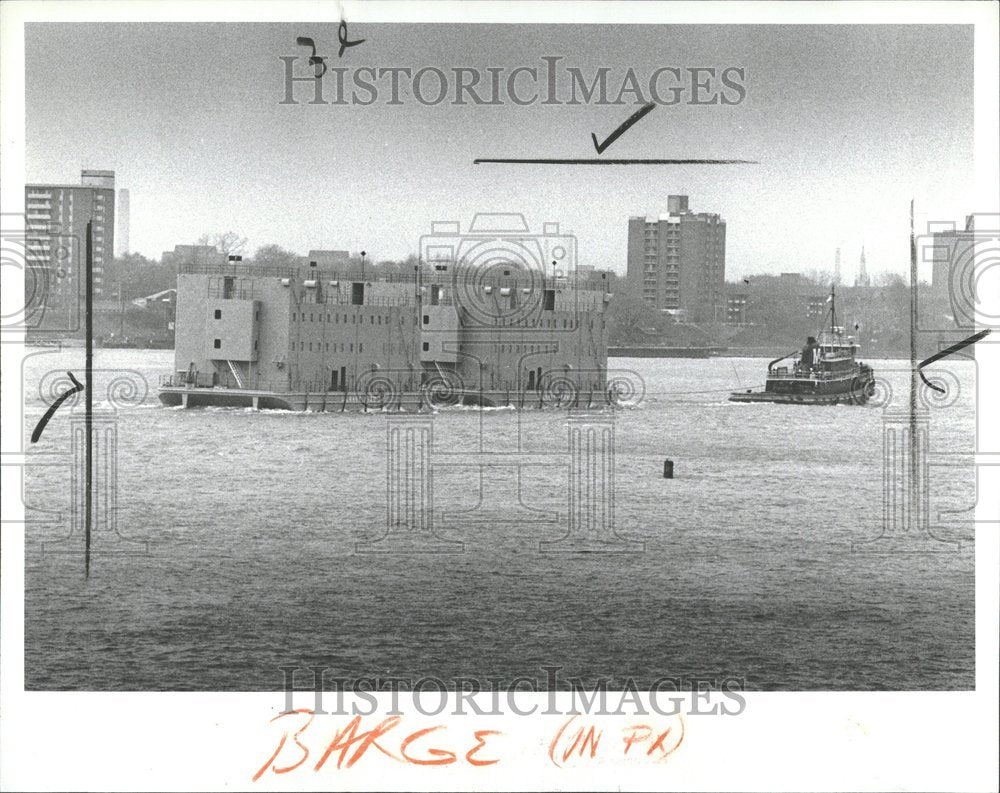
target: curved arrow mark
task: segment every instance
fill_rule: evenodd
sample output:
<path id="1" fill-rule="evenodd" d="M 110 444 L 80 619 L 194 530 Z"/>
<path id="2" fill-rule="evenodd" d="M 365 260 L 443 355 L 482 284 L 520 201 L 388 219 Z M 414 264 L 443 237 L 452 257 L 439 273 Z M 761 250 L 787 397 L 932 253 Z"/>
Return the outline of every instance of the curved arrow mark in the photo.
<path id="1" fill-rule="evenodd" d="M 920 377 L 926 386 L 938 392 L 945 393 L 945 389 L 942 388 L 929 381 L 922 371 L 923 367 L 961 350 L 966 347 L 971 345 L 986 337 L 991 331 L 991 329 L 986 329 L 933 355 L 921 362 L 917 368 Z"/>
<path id="2" fill-rule="evenodd" d="M 32 433 L 31 438 L 31 443 L 36 443 L 39 439 L 45 427 L 60 405 L 70 396 L 75 393 L 85 390 L 83 385 L 79 383 L 71 372 L 67 372 L 67 374 L 75 386 L 68 390 L 58 397 L 48 409 L 39 421 Z"/>

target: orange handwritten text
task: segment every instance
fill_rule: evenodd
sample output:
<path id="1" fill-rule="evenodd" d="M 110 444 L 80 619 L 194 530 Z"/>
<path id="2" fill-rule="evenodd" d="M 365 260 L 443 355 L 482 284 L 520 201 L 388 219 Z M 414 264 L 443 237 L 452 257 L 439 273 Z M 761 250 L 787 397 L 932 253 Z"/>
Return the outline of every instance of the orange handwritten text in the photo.
<path id="1" fill-rule="evenodd" d="M 471 737 L 450 740 L 444 735 L 445 725 L 436 725 L 410 731 L 401 728 L 402 716 L 390 716 L 370 728 L 363 728 L 362 716 L 356 716 L 340 729 L 335 729 L 331 738 L 323 744 L 320 728 L 314 727 L 315 713 L 307 708 L 282 713 L 271 719 L 271 723 L 280 721 L 283 730 L 273 752 L 251 778 L 256 781 L 269 771 L 275 774 L 286 774 L 304 766 L 313 755 L 311 748 L 318 753 L 311 769 L 318 772 L 331 761 L 339 769 L 352 767 L 373 749 L 396 762 L 417 766 L 444 766 L 459 762 L 461 756 L 469 766 L 480 767 L 492 765 L 500 761 L 490 752 L 489 737 L 504 734 L 496 730 L 475 730 Z"/>
<path id="2" fill-rule="evenodd" d="M 602 743 L 605 731 L 592 724 L 573 724 L 578 716 L 572 716 L 560 726 L 549 743 L 548 754 L 549 760 L 556 766 L 561 768 L 572 762 L 592 760 L 604 756 L 610 758 L 618 756 L 626 758 L 635 757 L 657 762 L 664 761 L 680 747 L 684 737 L 684 719 L 678 715 L 669 726 L 664 725 L 657 727 L 646 724 L 630 724 L 622 729 L 622 754 L 617 756 L 617 744 Z"/>

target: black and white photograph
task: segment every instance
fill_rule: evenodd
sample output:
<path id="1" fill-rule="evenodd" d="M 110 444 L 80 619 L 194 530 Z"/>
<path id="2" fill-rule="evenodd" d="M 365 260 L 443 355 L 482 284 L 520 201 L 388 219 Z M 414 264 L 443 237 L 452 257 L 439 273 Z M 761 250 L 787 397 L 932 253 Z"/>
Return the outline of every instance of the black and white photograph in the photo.
<path id="1" fill-rule="evenodd" d="M 704 789 L 996 790 L 997 728 L 1000 322 L 997 6 L 986 3 L 352 3 L 338 4 L 12 2 L 3 6 L 3 700 L 3 789 Z M 28 760 L 29 735 L 42 734 L 54 761 Z"/>

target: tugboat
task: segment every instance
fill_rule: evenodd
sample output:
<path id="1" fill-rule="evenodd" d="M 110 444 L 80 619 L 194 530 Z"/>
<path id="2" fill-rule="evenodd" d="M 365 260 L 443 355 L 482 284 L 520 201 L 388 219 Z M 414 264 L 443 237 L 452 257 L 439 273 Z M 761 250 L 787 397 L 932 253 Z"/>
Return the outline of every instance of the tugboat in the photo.
<path id="1" fill-rule="evenodd" d="M 845 335 L 844 328 L 836 323 L 835 290 L 831 287 L 829 316 L 830 322 L 829 329 L 821 331 L 819 341 L 810 336 L 805 347 L 769 362 L 765 389 L 761 391 L 748 390 L 729 394 L 729 402 L 770 402 L 790 404 L 865 404 L 875 391 L 875 374 L 870 366 L 854 359 L 859 348 L 854 336 Z"/>

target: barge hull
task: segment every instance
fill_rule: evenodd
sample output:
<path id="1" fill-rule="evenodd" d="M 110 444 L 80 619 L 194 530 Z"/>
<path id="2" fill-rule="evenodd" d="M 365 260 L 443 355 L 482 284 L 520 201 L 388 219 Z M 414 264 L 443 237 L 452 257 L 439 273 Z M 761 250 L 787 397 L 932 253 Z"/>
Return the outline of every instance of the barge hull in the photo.
<path id="1" fill-rule="evenodd" d="M 426 391 L 409 391 L 388 395 L 384 398 L 374 398 L 349 392 L 283 392 L 215 387 L 209 388 L 195 388 L 172 386 L 160 386 L 159 395 L 160 402 L 167 407 L 228 407 L 342 413 L 397 411 L 406 412 L 418 412 L 456 406 L 530 408 L 538 407 L 591 408 L 603 407 L 609 403 L 608 396 L 598 391 L 579 392 L 571 401 L 557 401 L 547 398 L 543 392 L 512 392 L 492 390 L 455 392 L 445 399 L 430 401 Z"/>

